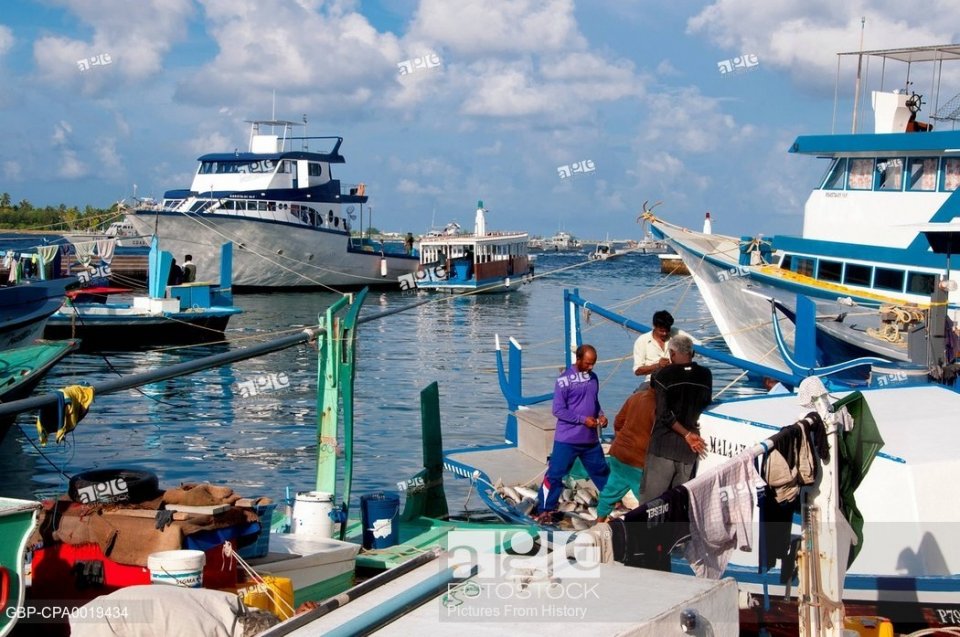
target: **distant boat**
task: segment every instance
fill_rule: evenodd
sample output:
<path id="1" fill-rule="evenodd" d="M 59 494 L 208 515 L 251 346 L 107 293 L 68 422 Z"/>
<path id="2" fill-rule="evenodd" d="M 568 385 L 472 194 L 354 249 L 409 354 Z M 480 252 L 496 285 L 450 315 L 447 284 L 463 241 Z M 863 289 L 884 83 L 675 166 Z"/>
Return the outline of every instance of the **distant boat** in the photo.
<path id="1" fill-rule="evenodd" d="M 165 343 L 187 343 L 220 340 L 230 318 L 243 310 L 233 306 L 230 275 L 232 256 L 232 244 L 224 244 L 220 260 L 223 269 L 219 283 L 208 282 L 166 285 L 171 270 L 172 254 L 159 250 L 155 240 L 151 250 L 148 295 L 127 297 L 107 303 L 98 299 L 64 304 L 47 322 L 46 333 L 47 338 L 80 337 L 85 347 L 132 347 Z M 106 295 L 118 291 L 107 287 Z"/>
<path id="2" fill-rule="evenodd" d="M 651 232 L 647 232 L 642 240 L 636 243 L 636 245 L 631 247 L 632 252 L 643 254 L 664 254 L 671 251 L 669 246 L 665 241 L 657 240 Z"/>
<path id="3" fill-rule="evenodd" d="M 582 242 L 575 238 L 566 231 L 560 230 L 550 238 L 543 241 L 543 247 L 544 251 L 566 252 L 569 251 L 578 251 L 582 249 Z"/>
<path id="4" fill-rule="evenodd" d="M 626 254 L 629 250 L 623 250 L 615 248 L 614 243 L 609 240 L 598 242 L 594 250 L 588 257 L 592 260 L 609 260 Z"/>
<path id="5" fill-rule="evenodd" d="M 517 288 L 524 278 L 533 274 L 533 267 L 527 251 L 528 235 L 524 232 L 486 232 L 485 211 L 480 200 L 476 213 L 475 230 L 473 234 L 454 234 L 422 237 L 419 244 L 420 267 L 415 280 L 415 286 L 421 289 L 452 292 L 504 292 Z M 401 288 L 412 287 L 411 282 L 401 280 Z M 407 279 L 413 279 L 414 275 L 407 275 Z"/>
<path id="6" fill-rule="evenodd" d="M 238 151 L 203 155 L 191 188 L 167 191 L 160 205 L 139 207 L 125 217 L 139 235 L 158 235 L 166 249 L 179 257 L 190 253 L 196 260 L 199 278 L 208 277 L 219 270 L 219 246 L 226 240 L 237 244 L 232 281 L 239 288 L 282 288 L 336 286 L 394 285 L 400 275 L 415 272 L 418 260 L 399 244 L 382 243 L 367 237 L 350 236 L 358 207 L 361 228 L 368 198 L 363 184 L 347 185 L 332 177 L 331 165 L 346 163 L 339 151 L 343 137 L 291 137 L 292 128 L 302 123 L 271 121 L 252 121 L 249 152 Z M 307 150 L 307 143 L 332 142 L 332 148 L 322 152 Z M 281 135 L 264 133 L 260 127 L 280 127 Z M 298 139 L 304 147 L 296 151 L 287 146 Z"/>

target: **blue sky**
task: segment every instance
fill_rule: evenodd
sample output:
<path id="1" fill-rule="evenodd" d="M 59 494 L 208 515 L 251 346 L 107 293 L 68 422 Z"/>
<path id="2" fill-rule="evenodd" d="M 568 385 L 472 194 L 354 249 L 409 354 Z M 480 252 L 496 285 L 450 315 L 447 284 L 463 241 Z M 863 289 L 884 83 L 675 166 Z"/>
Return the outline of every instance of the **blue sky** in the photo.
<path id="1" fill-rule="evenodd" d="M 165 190 L 189 186 L 199 154 L 247 148 L 248 120 L 270 118 L 275 91 L 277 118 L 309 119 L 308 135 L 343 135 L 346 165 L 334 167 L 334 175 L 347 183 L 365 182 L 378 228 L 419 233 L 454 220 L 471 226 L 476 199 L 486 202 L 489 228 L 551 234 L 561 228 L 585 238 L 639 238 L 636 217 L 644 201 L 665 201 L 656 212 L 674 223 L 699 228 L 706 210 L 713 214 L 715 231 L 727 234 L 799 233 L 806 194 L 825 169 L 824 161 L 786 154 L 796 135 L 831 132 L 837 54 L 859 46 L 861 16 L 866 18 L 865 49 L 955 43 L 960 20 L 951 1 L 932 0 L 919 12 L 903 1 L 747 0 L 656 2 L 649 0 L 340 0 L 5 0 L 0 19 L 0 190 L 35 204 L 107 205 L 133 193 L 160 198 Z M 848 62 L 841 69 L 839 123 L 848 129 L 854 66 Z M 747 72 L 721 74 L 717 64 L 748 53 L 759 63 Z M 440 64 L 400 75 L 398 63 L 432 54 Z M 559 169 L 589 160 L 594 170 L 560 178 Z M 946 82 L 942 91 L 950 96 L 960 89 Z"/>

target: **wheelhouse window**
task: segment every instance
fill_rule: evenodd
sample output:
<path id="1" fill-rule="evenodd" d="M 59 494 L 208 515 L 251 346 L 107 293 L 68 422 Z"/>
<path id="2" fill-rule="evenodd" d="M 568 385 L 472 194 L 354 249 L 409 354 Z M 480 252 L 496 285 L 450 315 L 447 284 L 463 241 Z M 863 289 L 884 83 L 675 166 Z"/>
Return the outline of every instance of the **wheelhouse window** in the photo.
<path id="1" fill-rule="evenodd" d="M 310 162 L 308 165 L 309 176 L 313 176 L 320 177 L 322 176 L 322 164 L 314 162 Z"/>
<path id="2" fill-rule="evenodd" d="M 908 189 L 912 191 L 936 191 L 938 162 L 937 158 L 914 158 L 909 160 L 908 175 Z"/>
<path id="3" fill-rule="evenodd" d="M 818 275 L 817 278 L 821 280 L 833 282 L 840 282 L 842 278 L 843 265 L 842 262 L 825 260 L 821 259 L 819 263 Z"/>
<path id="4" fill-rule="evenodd" d="M 955 191 L 960 185 L 960 158 L 948 158 L 944 160 L 944 178 L 943 189 L 946 191 Z"/>
<path id="5" fill-rule="evenodd" d="M 846 172 L 847 158 L 840 158 L 835 161 L 826 178 L 823 185 L 823 189 L 828 190 L 843 190 L 844 186 L 844 180 Z"/>
<path id="6" fill-rule="evenodd" d="M 812 277 L 814 273 L 815 261 L 813 258 L 805 257 L 795 257 L 794 262 L 794 271 L 798 274 L 805 276 Z"/>
<path id="7" fill-rule="evenodd" d="M 876 189 L 883 191 L 898 191 L 902 190 L 904 160 L 901 158 L 882 158 L 877 160 L 876 167 Z"/>
<path id="8" fill-rule="evenodd" d="M 844 275 L 844 283 L 849 285 L 870 286 L 872 270 L 870 266 L 848 263 L 847 262 Z"/>
<path id="9" fill-rule="evenodd" d="M 936 280 L 936 276 L 930 273 L 907 272 L 907 293 L 929 295 L 934 291 Z"/>
<path id="10" fill-rule="evenodd" d="M 904 283 L 905 271 L 879 267 L 875 267 L 874 286 L 875 288 L 902 292 Z"/>
<path id="11" fill-rule="evenodd" d="M 848 182 L 849 189 L 858 190 L 871 190 L 873 186 L 873 168 L 874 160 L 870 158 L 855 158 L 850 160 L 850 166 Z"/>

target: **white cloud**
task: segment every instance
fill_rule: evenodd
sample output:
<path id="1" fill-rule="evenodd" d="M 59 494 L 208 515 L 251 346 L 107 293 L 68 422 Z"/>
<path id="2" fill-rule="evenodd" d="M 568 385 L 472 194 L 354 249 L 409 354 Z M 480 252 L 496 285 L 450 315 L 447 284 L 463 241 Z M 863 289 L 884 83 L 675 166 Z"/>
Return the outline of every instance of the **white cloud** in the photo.
<path id="1" fill-rule="evenodd" d="M 38 38 L 34 43 L 34 58 L 41 77 L 45 81 L 54 85 L 78 88 L 88 94 L 95 94 L 101 91 L 116 74 L 127 80 L 140 81 L 155 75 L 163 70 L 163 59 L 176 41 L 182 39 L 187 29 L 187 22 L 194 12 L 191 0 L 143 0 L 132 3 L 125 0 L 104 0 L 96 2 L 81 0 L 51 0 L 72 12 L 84 23 L 92 27 L 93 35 L 89 41 L 51 35 Z M 83 71 L 77 61 L 100 57 L 108 54 L 109 64 L 91 65 Z"/>
<path id="2" fill-rule="evenodd" d="M 74 179 L 84 177 L 88 172 L 87 166 L 78 158 L 76 151 L 69 149 L 62 151 L 60 164 L 57 175 L 66 179 Z"/>
<path id="3" fill-rule="evenodd" d="M 0 25 L 0 58 L 4 55 L 13 47 L 15 40 L 12 29 L 4 25 Z"/>
<path id="4" fill-rule="evenodd" d="M 22 167 L 20 163 L 14 160 L 8 160 L 3 162 L 3 170 L 4 178 L 11 181 L 20 181 L 22 178 Z"/>
<path id="5" fill-rule="evenodd" d="M 704 153 L 713 151 L 727 144 L 737 142 L 749 137 L 755 132 L 753 126 L 738 124 L 732 116 L 722 111 L 720 100 L 702 95 L 696 87 L 687 87 L 676 90 L 665 91 L 649 96 L 647 102 L 652 113 L 663 115 L 669 126 L 649 126 L 644 134 L 645 142 L 655 142 L 660 147 L 694 153 Z"/>
<path id="6" fill-rule="evenodd" d="M 115 174 L 123 169 L 123 164 L 116 147 L 116 138 L 104 138 L 97 141 L 95 145 L 95 150 L 103 168 L 108 169 L 111 174 Z"/>
<path id="7" fill-rule="evenodd" d="M 435 186 L 424 186 L 413 180 L 405 178 L 401 178 L 396 187 L 396 191 L 404 194 L 425 195 L 434 196 L 443 194 L 444 190 Z"/>
<path id="8" fill-rule="evenodd" d="M 67 122 L 63 120 L 54 125 L 54 131 L 51 137 L 54 146 L 59 147 L 66 145 L 69 141 L 69 139 L 72 134 L 72 126 Z"/>
<path id="9" fill-rule="evenodd" d="M 512 0 L 508 2 L 490 2 L 486 0 L 461 0 L 454 2 L 443 0 L 422 0 L 410 28 L 410 39 L 431 42 L 464 56 L 479 56 L 498 53 L 557 52 L 583 49 L 587 43 L 578 30 L 574 15 L 572 0 Z"/>
<path id="10" fill-rule="evenodd" d="M 750 0 L 716 0 L 687 22 L 687 34 L 703 34 L 731 55 L 750 53 L 757 54 L 761 65 L 788 72 L 798 82 L 823 92 L 833 87 L 837 63 L 836 52 L 858 50 L 861 30 L 861 17 L 865 17 L 864 50 L 948 43 L 955 41 L 960 25 L 953 3 L 948 0 L 932 0 L 918 12 L 915 6 L 892 0 L 854 0 L 847 2 L 816 0 L 800 3 L 789 0 L 771 0 L 761 3 Z M 852 62 L 842 71 L 847 75 L 854 73 Z M 930 16 L 939 16 L 934 22 Z"/>

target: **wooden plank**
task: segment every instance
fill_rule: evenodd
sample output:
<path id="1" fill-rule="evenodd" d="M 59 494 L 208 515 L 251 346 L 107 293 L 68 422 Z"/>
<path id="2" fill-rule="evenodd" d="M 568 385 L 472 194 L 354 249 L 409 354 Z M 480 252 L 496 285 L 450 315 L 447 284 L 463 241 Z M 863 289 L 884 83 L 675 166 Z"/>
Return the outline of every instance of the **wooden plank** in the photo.
<path id="1" fill-rule="evenodd" d="M 122 509 L 104 510 L 103 514 L 107 516 L 121 516 L 141 518 L 155 518 L 159 512 L 158 510 L 142 509 Z M 175 512 L 173 515 L 173 521 L 185 521 L 197 515 L 183 512 Z"/>
<path id="2" fill-rule="evenodd" d="M 224 512 L 230 509 L 232 505 L 226 504 L 203 506 L 194 506 L 178 504 L 166 504 L 165 508 L 170 511 L 174 511 L 186 513 L 209 515 L 216 515 Z"/>

